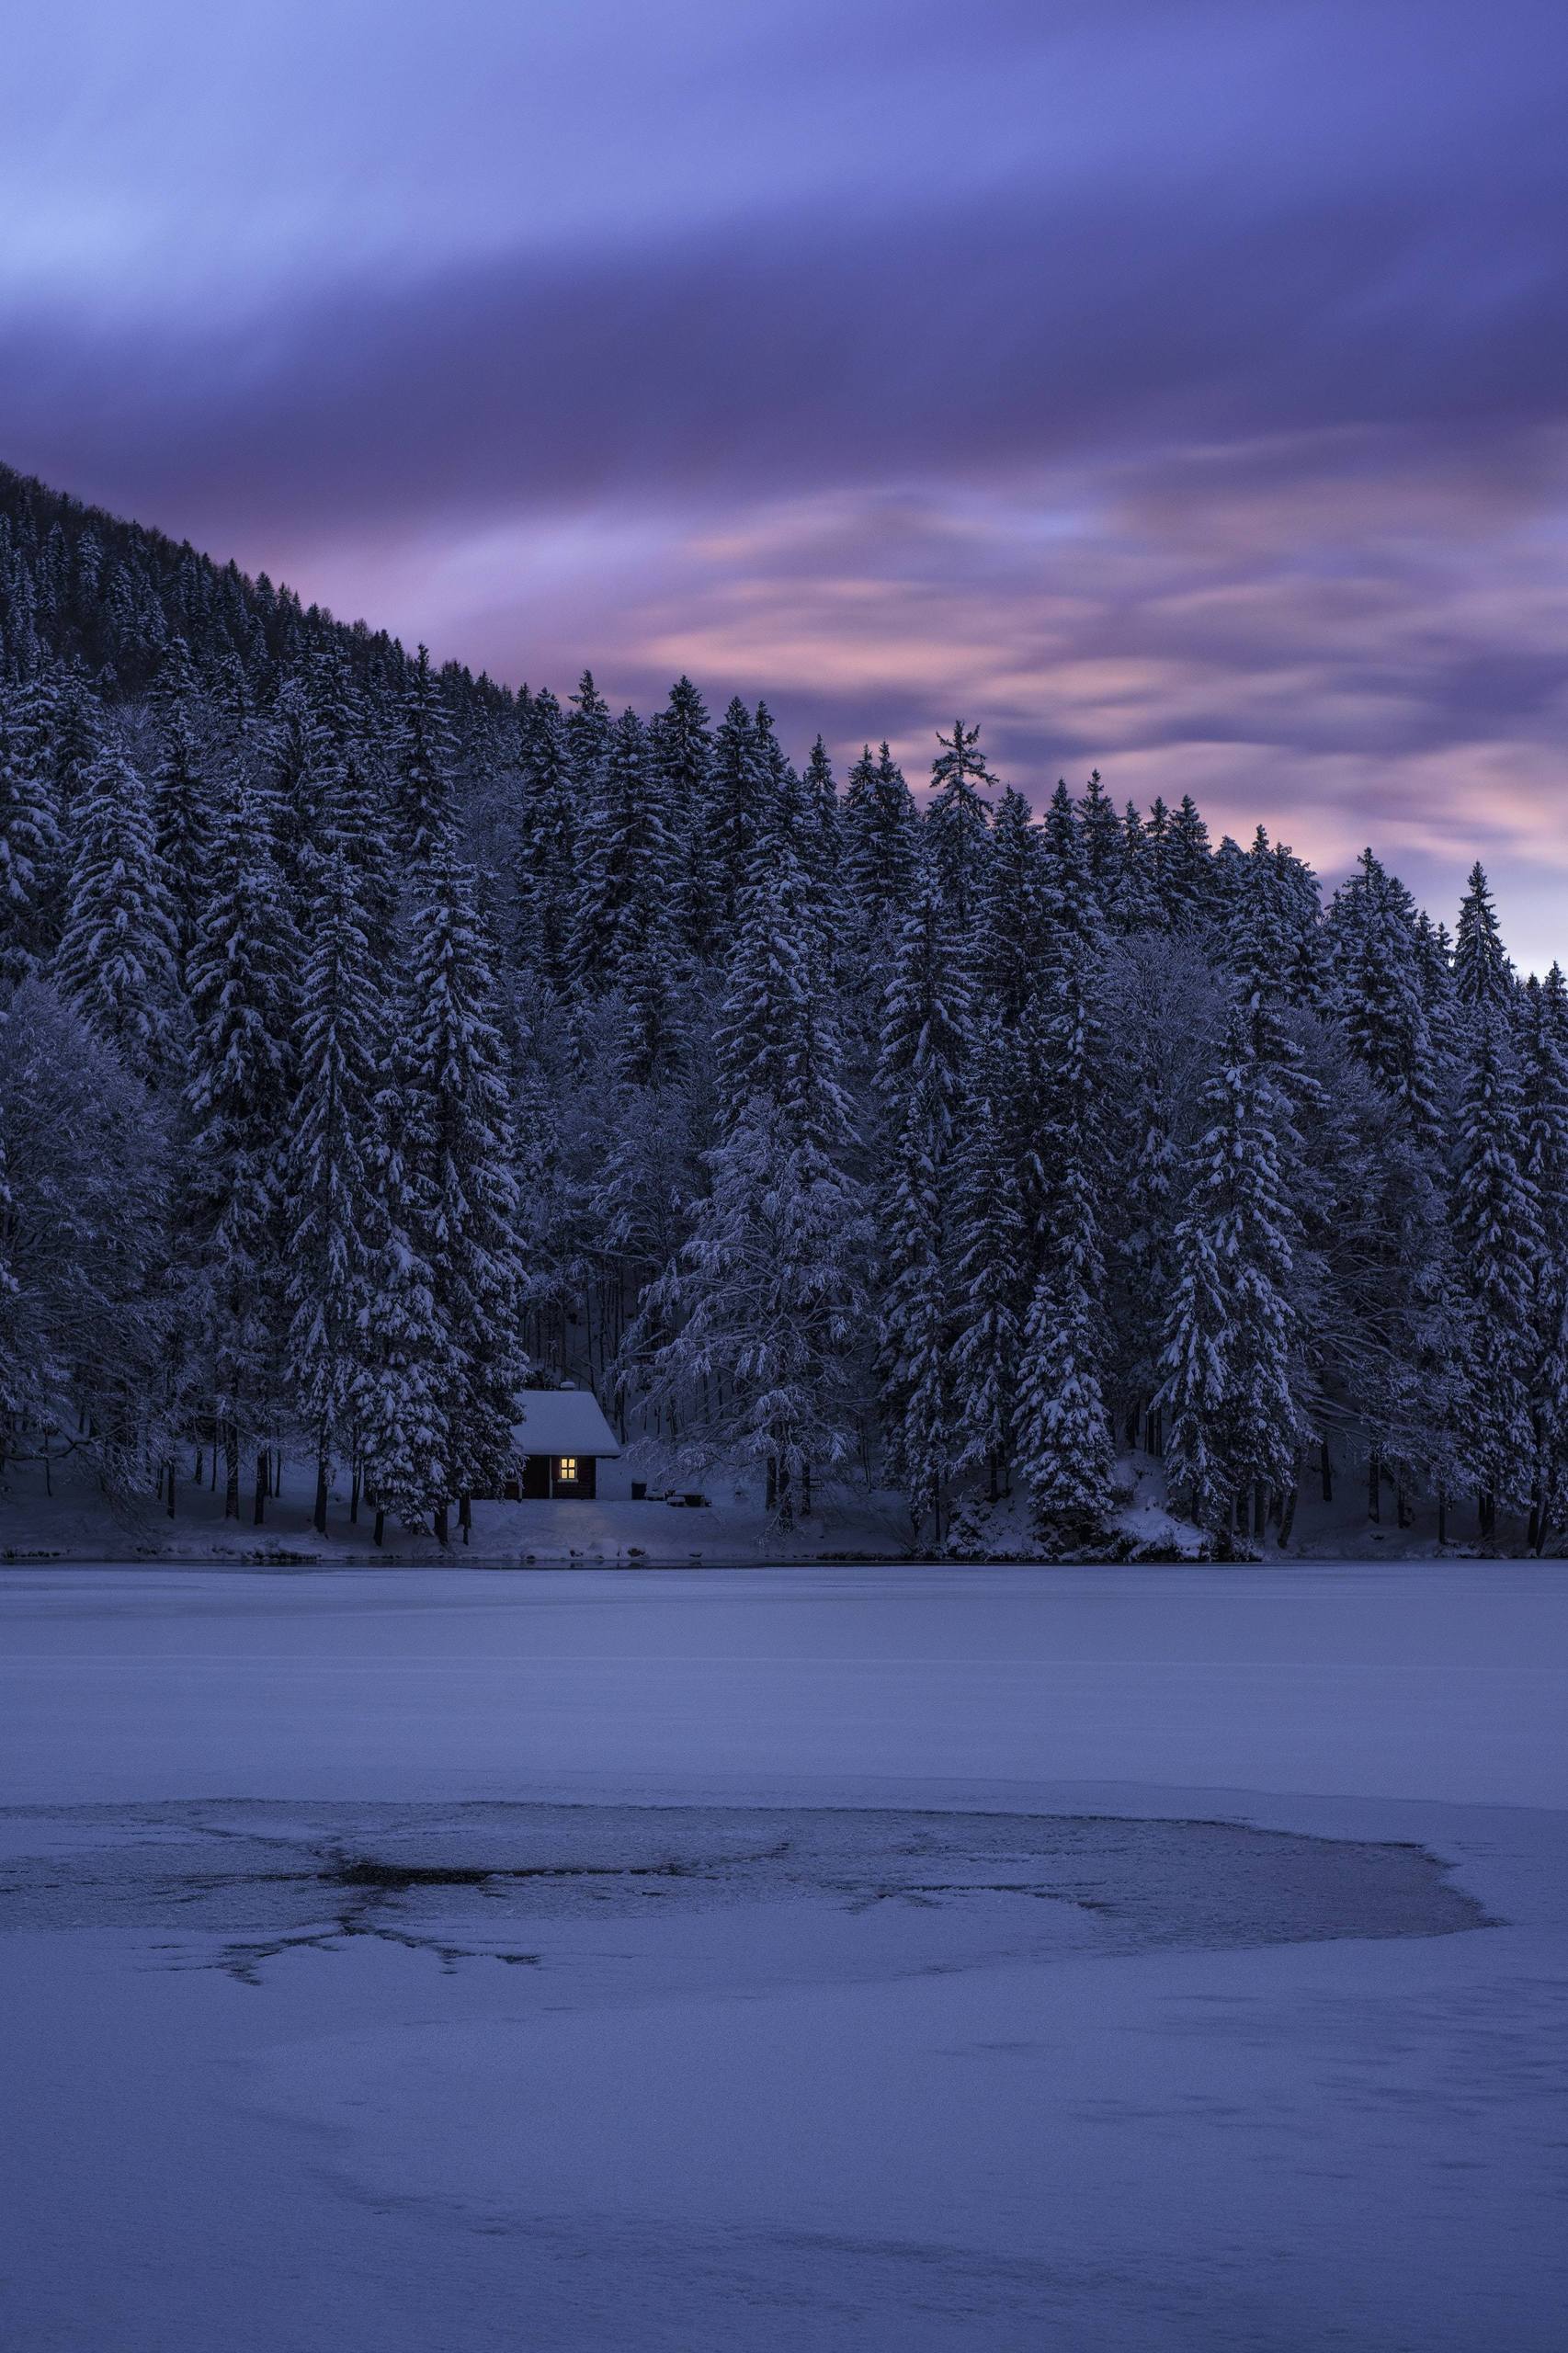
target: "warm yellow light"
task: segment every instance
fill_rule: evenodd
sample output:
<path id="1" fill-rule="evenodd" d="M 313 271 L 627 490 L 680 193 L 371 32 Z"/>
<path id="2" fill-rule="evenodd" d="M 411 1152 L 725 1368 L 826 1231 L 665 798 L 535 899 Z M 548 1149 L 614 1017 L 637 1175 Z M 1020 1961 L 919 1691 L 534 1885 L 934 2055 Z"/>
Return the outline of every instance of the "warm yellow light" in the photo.
<path id="1" fill-rule="evenodd" d="M 577 1459 L 574 1457 L 562 1457 L 557 1459 L 556 1474 L 558 1480 L 563 1482 L 575 1482 L 577 1478 Z"/>

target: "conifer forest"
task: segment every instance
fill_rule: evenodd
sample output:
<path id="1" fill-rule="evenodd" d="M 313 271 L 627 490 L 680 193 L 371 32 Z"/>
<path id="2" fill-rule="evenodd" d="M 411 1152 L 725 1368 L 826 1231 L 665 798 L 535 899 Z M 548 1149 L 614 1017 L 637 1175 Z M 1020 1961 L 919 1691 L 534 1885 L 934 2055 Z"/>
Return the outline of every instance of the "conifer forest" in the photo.
<path id="1" fill-rule="evenodd" d="M 1568 1506 L 1568 983 L 1515 971 L 1479 864 L 1449 932 L 1369 848 L 1331 896 L 1284 841 L 1213 839 L 1193 800 L 1122 807 L 1097 773 L 1027 796 L 993 769 L 979 718 L 955 719 L 915 775 L 874 743 L 839 774 L 824 747 L 784 745 L 766 707 L 677 680 L 659 710 L 616 711 L 585 674 L 571 691 L 506 688 L 301 604 L 288 591 L 7 473 L 0 474 L 0 1448 L 6 1464 L 74 1457 L 114 1496 L 215 1484 L 232 1514 L 262 1521 L 279 1453 L 317 1466 L 318 1526 L 343 1475 L 363 1519 L 459 1539 L 470 1499 L 499 1494 L 520 1389 L 591 1384 L 621 1435 L 656 1439 L 685 1465 L 749 1465 L 783 1529 L 867 1486 L 898 1491 L 915 1547 L 958 1550 L 998 1496 L 1023 1496 L 1044 1558 L 1103 1545 L 1119 1455 L 1145 1451 L 1218 1554 L 1290 1531 L 1299 1495 L 1364 1482 L 1369 1511 L 1397 1524 L 1434 1499 L 1455 1540 L 1557 1549 Z"/>

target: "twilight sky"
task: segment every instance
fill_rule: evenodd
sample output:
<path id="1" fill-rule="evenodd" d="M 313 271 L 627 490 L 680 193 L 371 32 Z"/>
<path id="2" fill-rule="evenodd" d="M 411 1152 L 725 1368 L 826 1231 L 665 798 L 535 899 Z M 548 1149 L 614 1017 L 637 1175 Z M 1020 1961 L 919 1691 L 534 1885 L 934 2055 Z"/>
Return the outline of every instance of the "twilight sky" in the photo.
<path id="1" fill-rule="evenodd" d="M 1437 913 L 1449 914 L 1471 857 L 1487 858 L 1515 951 L 1536 962 L 1568 948 L 1568 8 L 1556 0 L 15 0 L 0 98 L 0 458 L 502 676 L 568 688 L 587 662 L 612 699 L 651 703 L 684 667 L 721 703 L 766 690 L 796 749 L 820 726 L 841 754 L 885 733 L 922 776 L 934 724 L 977 714 L 997 766 L 1035 800 L 1097 762 L 1119 798 L 1195 792 L 1217 832 L 1266 822 L 1333 876 L 1369 837 Z"/>

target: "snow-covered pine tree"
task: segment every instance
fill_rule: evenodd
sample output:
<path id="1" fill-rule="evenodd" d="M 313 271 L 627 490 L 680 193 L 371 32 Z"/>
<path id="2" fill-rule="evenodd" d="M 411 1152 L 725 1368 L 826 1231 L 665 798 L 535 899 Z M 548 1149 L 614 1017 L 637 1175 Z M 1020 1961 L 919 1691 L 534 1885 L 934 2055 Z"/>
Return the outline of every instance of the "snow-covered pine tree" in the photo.
<path id="1" fill-rule="evenodd" d="M 767 822 L 768 774 L 754 715 L 738 697 L 733 698 L 715 733 L 710 779 L 706 834 L 712 912 L 708 927 L 721 957 L 733 946 L 756 847 Z"/>
<path id="2" fill-rule="evenodd" d="M 409 665 L 399 706 L 396 741 L 394 804 L 399 854 L 414 865 L 430 860 L 437 843 L 455 822 L 454 772 L 458 755 L 449 718 L 426 648 L 420 645 L 414 662 Z"/>
<path id="3" fill-rule="evenodd" d="M 659 1394 L 679 1393 L 688 1404 L 691 1459 L 735 1458 L 762 1469 L 769 1514 L 786 1531 L 812 1510 L 824 1472 L 832 1474 L 856 1451 L 858 1395 L 853 1377 L 865 1316 L 863 1262 L 870 1233 L 858 1189 L 815 1132 L 803 1132 L 776 1100 L 760 1093 L 748 1097 L 723 1142 L 708 1154 L 711 1190 L 699 1205 L 676 1281 L 665 1290 L 682 1322 L 658 1359 Z"/>
<path id="4" fill-rule="evenodd" d="M 1461 1060 L 1461 1020 L 1453 975 L 1451 944 L 1445 926 L 1434 923 L 1424 910 L 1416 918 L 1415 933 L 1427 1025 L 1431 1040 L 1438 1100 L 1449 1100 L 1458 1091 L 1456 1077 Z"/>
<path id="5" fill-rule="evenodd" d="M 839 817 L 841 846 L 838 871 L 846 912 L 846 929 L 853 951 L 845 958 L 846 985 L 852 996 L 858 990 L 880 997 L 880 976 L 899 922 L 910 897 L 920 854 L 921 838 L 918 813 L 905 779 L 884 741 L 877 756 L 867 746 L 851 770 Z"/>
<path id="6" fill-rule="evenodd" d="M 382 1544 L 388 1514 L 411 1531 L 425 1529 L 446 1506 L 451 1489 L 453 1438 L 449 1417 L 452 1398 L 460 1392 L 464 1369 L 418 1237 L 429 1224 L 428 1188 L 420 1178 L 410 1140 L 412 1093 L 395 1050 L 375 1101 L 375 1156 L 369 1174 L 370 1228 L 367 1238 L 365 1321 L 356 1344 L 360 1364 L 349 1410 L 377 1545 Z"/>
<path id="7" fill-rule="evenodd" d="M 91 763 L 82 781 L 73 813 L 65 917 L 54 965 L 56 981 L 97 1035 L 117 1051 L 129 1070 L 153 1084 L 168 1071 L 177 996 L 176 915 L 157 853 L 145 779 L 126 755 L 107 745 Z"/>
<path id="8" fill-rule="evenodd" d="M 821 733 L 815 737 L 801 779 L 806 865 L 820 893 L 831 893 L 836 883 L 840 847 L 838 797 L 831 757 Z"/>
<path id="9" fill-rule="evenodd" d="M 1097 768 L 1092 770 L 1076 812 L 1084 848 L 1085 867 L 1103 916 L 1108 921 L 1120 900 L 1126 843 L 1122 825 Z"/>
<path id="10" fill-rule="evenodd" d="M 1498 1508 L 1523 1504 L 1528 1497 L 1533 1446 L 1529 1415 L 1533 1286 L 1541 1249 L 1540 1204 L 1519 1162 L 1523 1116 L 1518 1069 L 1507 1031 L 1507 1010 L 1496 1001 L 1472 995 L 1468 1001 L 1474 1024 L 1469 1069 L 1460 1112 L 1452 1208 L 1458 1260 L 1469 1303 L 1466 1414 L 1482 1534 L 1494 1535 Z"/>
<path id="11" fill-rule="evenodd" d="M 1525 986 L 1519 1040 L 1524 1130 L 1523 1170 L 1539 1203 L 1540 1242 L 1532 1285 L 1532 1349 L 1529 1404 L 1536 1452 L 1531 1498 L 1530 1548 L 1540 1554 L 1560 1507 L 1564 1472 L 1568 1468 L 1568 984 L 1555 961 L 1543 983 L 1532 975 Z"/>
<path id="12" fill-rule="evenodd" d="M 1024 1329 L 1016 1411 L 1016 1457 L 1029 1492 L 1036 1538 L 1051 1551 L 1083 1544 L 1108 1511 L 1111 1441 L 1100 1373 L 1108 1335 L 1098 1202 L 1104 1180 L 1104 1114 L 1108 1075 L 1101 1014 L 1106 935 L 1070 796 L 1059 782 L 1044 820 L 1041 843 L 1045 950 L 1037 993 L 1025 1013 L 1019 1045 L 1032 1133 L 1025 1151 L 1023 1202 L 1034 1274 Z"/>
<path id="13" fill-rule="evenodd" d="M 592 793 L 601 762 L 608 754 L 612 725 L 610 708 L 597 686 L 591 671 L 585 669 L 576 689 L 568 699 L 571 707 L 566 721 L 570 758 L 579 795 L 585 798 Z"/>
<path id="14" fill-rule="evenodd" d="M 981 889 L 990 838 L 991 811 L 983 793 L 996 789 L 997 781 L 978 745 L 980 727 L 967 728 L 957 719 L 950 737 L 937 733 L 940 751 L 931 768 L 931 792 L 923 823 L 937 881 L 960 938 L 967 936 L 976 900 Z"/>
<path id="15" fill-rule="evenodd" d="M 6 1456 L 44 1453 L 61 1450 L 90 1464 L 103 1491 L 119 1498 L 133 1494 L 148 1457 L 161 1460 L 166 1433 L 164 1384 L 168 1329 L 165 1279 L 169 1245 L 165 1123 L 146 1091 L 51 985 L 33 977 L 19 983 L 0 1011 L 0 1482 Z"/>
<path id="16" fill-rule="evenodd" d="M 1138 808 L 1131 801 L 1126 804 L 1123 819 L 1123 847 L 1114 895 L 1106 914 L 1112 932 L 1127 936 L 1165 928 L 1165 914 L 1155 882 L 1153 852 Z"/>
<path id="17" fill-rule="evenodd" d="M 263 1518 L 267 1481 L 261 1450 L 276 1433 L 278 1378 L 286 1324 L 279 1155 L 292 1089 L 291 1041 L 295 1019 L 297 938 L 267 822 L 269 802 L 243 778 L 233 779 L 213 831 L 198 929 L 187 963 L 190 1033 L 185 1100 L 187 1141 L 182 1154 L 182 1221 L 188 1250 L 186 1310 L 197 1403 L 208 1404 L 225 1468 L 227 1516 L 239 1516 L 242 1447 L 251 1439 L 257 1453 L 255 1518 Z"/>
<path id="18" fill-rule="evenodd" d="M 882 1417 L 892 1480 L 903 1487 L 916 1535 L 929 1515 L 941 1543 L 949 1483 L 962 1442 L 952 1398 L 952 1199 L 956 1125 L 968 1078 L 973 1024 L 972 994 L 951 910 L 928 855 L 920 867 L 894 949 L 886 992 L 876 1081 L 883 1109 L 890 1167 L 881 1190 L 880 1227 L 883 1291 L 877 1338 Z"/>
<path id="19" fill-rule="evenodd" d="M 1473 865 L 1460 908 L 1452 961 L 1455 993 L 1463 1015 L 1473 1023 L 1478 1017 L 1491 1015 L 1511 1016 L 1515 1008 L 1516 973 L 1502 944 L 1499 924 L 1484 870 L 1479 861 Z"/>
<path id="20" fill-rule="evenodd" d="M 519 961 L 540 972 L 557 990 L 565 988 L 570 970 L 576 868 L 576 844 L 581 813 L 565 717 L 554 694 L 547 688 L 535 695 L 521 735 L 516 820 L 515 875 L 517 913 L 516 928 Z"/>
<path id="21" fill-rule="evenodd" d="M 507 1061 L 497 1022 L 493 955 L 478 913 L 478 879 L 460 853 L 449 824 L 437 831 L 430 853 L 412 877 L 408 911 L 407 973 L 398 1021 L 397 1061 L 407 1124 L 405 1147 L 418 1222 L 411 1239 L 428 1273 L 438 1322 L 449 1347 L 453 1379 L 440 1404 L 448 1450 L 430 1507 L 437 1537 L 446 1541 L 448 1502 L 498 1491 L 508 1471 L 517 1390 L 525 1370 L 520 1339 L 522 1282 Z"/>
<path id="22" fill-rule="evenodd" d="M 826 947 L 810 909 L 808 881 L 791 826 L 764 834 L 753 850 L 714 1046 L 720 1076 L 719 1142 L 706 1155 L 711 1190 L 699 1203 L 680 1262 L 653 1290 L 648 1306 L 677 1326 L 655 1359 L 655 1399 L 680 1403 L 694 1459 L 730 1451 L 764 1468 L 769 1511 L 786 1527 L 811 1506 L 813 1481 L 847 1459 L 857 1445 L 853 1366 L 865 1319 L 863 1258 L 870 1235 L 859 1190 L 846 1172 L 853 1139 L 828 980 Z"/>
<path id="23" fill-rule="evenodd" d="M 979 1001 L 986 1014 L 1009 1030 L 1017 1027 L 1033 994 L 1046 945 L 1046 874 L 1040 830 L 1033 824 L 1029 802 L 1010 787 L 998 802 L 982 880 L 971 952 Z"/>
<path id="24" fill-rule="evenodd" d="M 196 934 L 200 882 L 206 861 L 206 839 L 213 786 L 202 757 L 199 735 L 201 703 L 199 683 L 184 637 L 171 639 L 150 699 L 154 726 L 155 751 L 150 772 L 155 845 L 176 918 L 179 969 L 183 972 Z"/>
<path id="25" fill-rule="evenodd" d="M 1369 847 L 1359 860 L 1358 873 L 1335 893 L 1329 928 L 1334 973 L 1334 1002 L 1352 1052 L 1400 1106 L 1414 1142 L 1435 1159 L 1441 1145 L 1441 1120 L 1436 1068 L 1426 1015 L 1414 904 L 1403 885 L 1388 874 Z"/>
<path id="26" fill-rule="evenodd" d="M 662 781 L 663 798 L 676 868 L 678 928 L 687 951 L 699 961 L 710 961 L 718 954 L 719 886 L 709 824 L 713 735 L 704 698 L 684 674 L 672 688 L 665 708 L 654 716 L 649 730 L 651 754 Z"/>
<path id="27" fill-rule="evenodd" d="M 41 969 L 51 951 L 51 903 L 57 881 L 61 845 L 55 787 L 48 767 L 46 733 L 39 722 L 35 696 L 29 686 L 0 686 L 0 983 L 13 984 Z"/>
<path id="28" fill-rule="evenodd" d="M 898 928 L 884 995 L 876 1086 L 896 1126 L 908 1107 L 918 1100 L 945 1144 L 951 1136 L 966 1084 L 973 1035 L 974 992 L 948 899 L 942 888 L 932 858 L 922 858 Z"/>
<path id="29" fill-rule="evenodd" d="M 1024 1325 L 1016 1408 L 1017 1456 L 1029 1492 L 1033 1531 L 1047 1557 L 1092 1544 L 1102 1537 L 1110 1498 L 1111 1436 L 1099 1370 L 1104 1349 L 1101 1313 L 1103 1277 L 1096 1247 L 1088 1249 L 1079 1264 L 1076 1253 L 1064 1246 L 1040 1277 Z M 1076 1226 L 1081 1245 L 1092 1242 L 1095 1231 L 1074 1206 L 1065 1212 L 1064 1228 Z"/>
<path id="30" fill-rule="evenodd" d="M 312 1440 L 317 1469 L 314 1524 L 324 1534 L 332 1458 L 353 1448 L 356 1408 L 365 1375 L 365 1339 L 369 1319 L 369 1278 L 376 1226 L 372 1173 L 378 1144 L 376 1108 L 384 1044 L 385 1005 L 356 879 L 345 851 L 340 846 L 328 852 L 312 880 L 311 934 L 301 974 L 294 1053 L 295 1083 L 280 1158 L 289 1307 L 288 1372 L 297 1411 Z"/>
<path id="31" fill-rule="evenodd" d="M 1149 832 L 1156 849 L 1155 881 L 1168 928 L 1201 936 L 1210 922 L 1214 904 L 1215 875 L 1207 826 L 1190 795 L 1184 795 L 1174 815 L 1165 812 L 1160 801 L 1154 803 Z"/>
<path id="32" fill-rule="evenodd" d="M 1172 1488 L 1190 1495 L 1194 1517 L 1216 1534 L 1227 1534 L 1259 1498 L 1258 1534 L 1271 1497 L 1278 1500 L 1292 1487 L 1302 1420 L 1298 1401 L 1300 1336 L 1293 1294 L 1292 1209 L 1281 1179 L 1278 1132 L 1290 1115 L 1280 1092 L 1256 1057 L 1248 1010 L 1237 1005 L 1228 1017 L 1213 1073 L 1203 1092 L 1204 1127 L 1191 1155 L 1187 1204 L 1174 1238 L 1176 1286 L 1170 1313 L 1158 1406 L 1166 1418 L 1165 1465 Z"/>
<path id="33" fill-rule="evenodd" d="M 1018 1294 L 1029 1257 L 1016 1161 L 1006 1146 L 992 1099 L 1002 1047 L 994 1033 L 983 1036 L 974 1052 L 971 1086 L 960 1117 L 952 1185 L 953 1329 L 950 1372 L 958 1443 L 955 1470 L 978 1462 L 985 1466 L 990 1501 L 998 1499 L 1011 1457 L 1022 1324 Z"/>
<path id="34" fill-rule="evenodd" d="M 577 834 L 578 868 L 571 959 L 576 978 L 589 991 L 626 990 L 657 928 L 667 953 L 667 938 L 657 913 L 672 906 L 677 887 L 675 852 L 667 824 L 661 777 L 651 756 L 647 734 L 634 710 L 628 709 L 612 729 L 597 783 Z"/>

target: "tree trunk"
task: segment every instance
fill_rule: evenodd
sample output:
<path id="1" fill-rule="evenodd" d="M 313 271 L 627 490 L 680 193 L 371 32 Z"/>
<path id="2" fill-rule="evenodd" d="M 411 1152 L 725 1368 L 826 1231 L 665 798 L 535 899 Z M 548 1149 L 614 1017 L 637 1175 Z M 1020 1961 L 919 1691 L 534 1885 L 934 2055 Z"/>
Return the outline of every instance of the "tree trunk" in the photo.
<path id="1" fill-rule="evenodd" d="M 351 1525 L 358 1525 L 361 1495 L 361 1476 L 359 1467 L 356 1462 L 352 1472 L 349 1518 Z"/>
<path id="2" fill-rule="evenodd" d="M 770 1516 L 777 1507 L 778 1496 L 778 1468 L 776 1457 L 769 1455 L 767 1465 L 766 1486 L 766 1507 Z"/>
<path id="3" fill-rule="evenodd" d="M 444 1502 L 437 1507 L 434 1516 L 434 1530 L 437 1540 L 445 1548 L 449 1542 L 449 1506 Z"/>
<path id="4" fill-rule="evenodd" d="M 384 1540 L 384 1509 L 377 1504 L 374 1513 L 373 1541 L 378 1548 L 382 1547 Z"/>
<path id="5" fill-rule="evenodd" d="M 258 1449 L 256 1460 L 256 1473 L 254 1495 L 253 1524 L 257 1527 L 265 1525 L 265 1512 L 267 1489 L 267 1453 L 266 1449 Z"/>
<path id="6" fill-rule="evenodd" d="M 1378 1449 L 1374 1446 L 1369 1451 L 1368 1462 L 1367 1515 L 1369 1522 L 1381 1524 L 1381 1461 Z"/>
<path id="7" fill-rule="evenodd" d="M 1323 1502 L 1332 1504 L 1334 1497 L 1334 1475 L 1332 1459 L 1328 1438 L 1325 1435 L 1321 1440 L 1320 1465 Z"/>
<path id="8" fill-rule="evenodd" d="M 166 1465 L 166 1499 L 167 1517 L 173 1520 L 176 1515 L 176 1461 L 171 1453 Z"/>
<path id="9" fill-rule="evenodd" d="M 1298 1489 L 1294 1482 L 1282 1500 L 1278 1542 L 1281 1551 L 1289 1548 L 1298 1500 Z"/>
<path id="10" fill-rule="evenodd" d="M 327 1525 L 329 1461 L 324 1447 L 317 1450 L 316 1483 L 313 1524 L 317 1533 L 325 1536 Z"/>
<path id="11" fill-rule="evenodd" d="M 802 1465 L 802 1516 L 807 1518 L 811 1517 L 812 1506 L 812 1474 L 810 1463 Z"/>
<path id="12" fill-rule="evenodd" d="M 1254 1486 L 1253 1506 L 1253 1525 L 1255 1532 L 1260 1540 L 1266 1535 L 1267 1526 L 1271 1498 L 1269 1492 L 1263 1482 L 1256 1482 Z"/>
<path id="13" fill-rule="evenodd" d="M 459 1507 L 459 1521 L 462 1535 L 462 1541 L 465 1546 L 470 1545 L 472 1524 L 472 1499 L 466 1494 L 460 1497 Z"/>
<path id="14" fill-rule="evenodd" d="M 224 1438 L 225 1468 L 225 1518 L 240 1518 L 240 1461 L 237 1426 L 231 1422 L 225 1428 Z"/>
<path id="15" fill-rule="evenodd" d="M 1448 1505 L 1445 1486 L 1439 1482 L 1437 1499 L 1437 1540 L 1440 1545 L 1448 1542 Z"/>
<path id="16" fill-rule="evenodd" d="M 1401 1530 L 1409 1529 L 1413 1518 L 1407 1488 L 1402 1477 L 1396 1483 L 1396 1524 Z"/>

